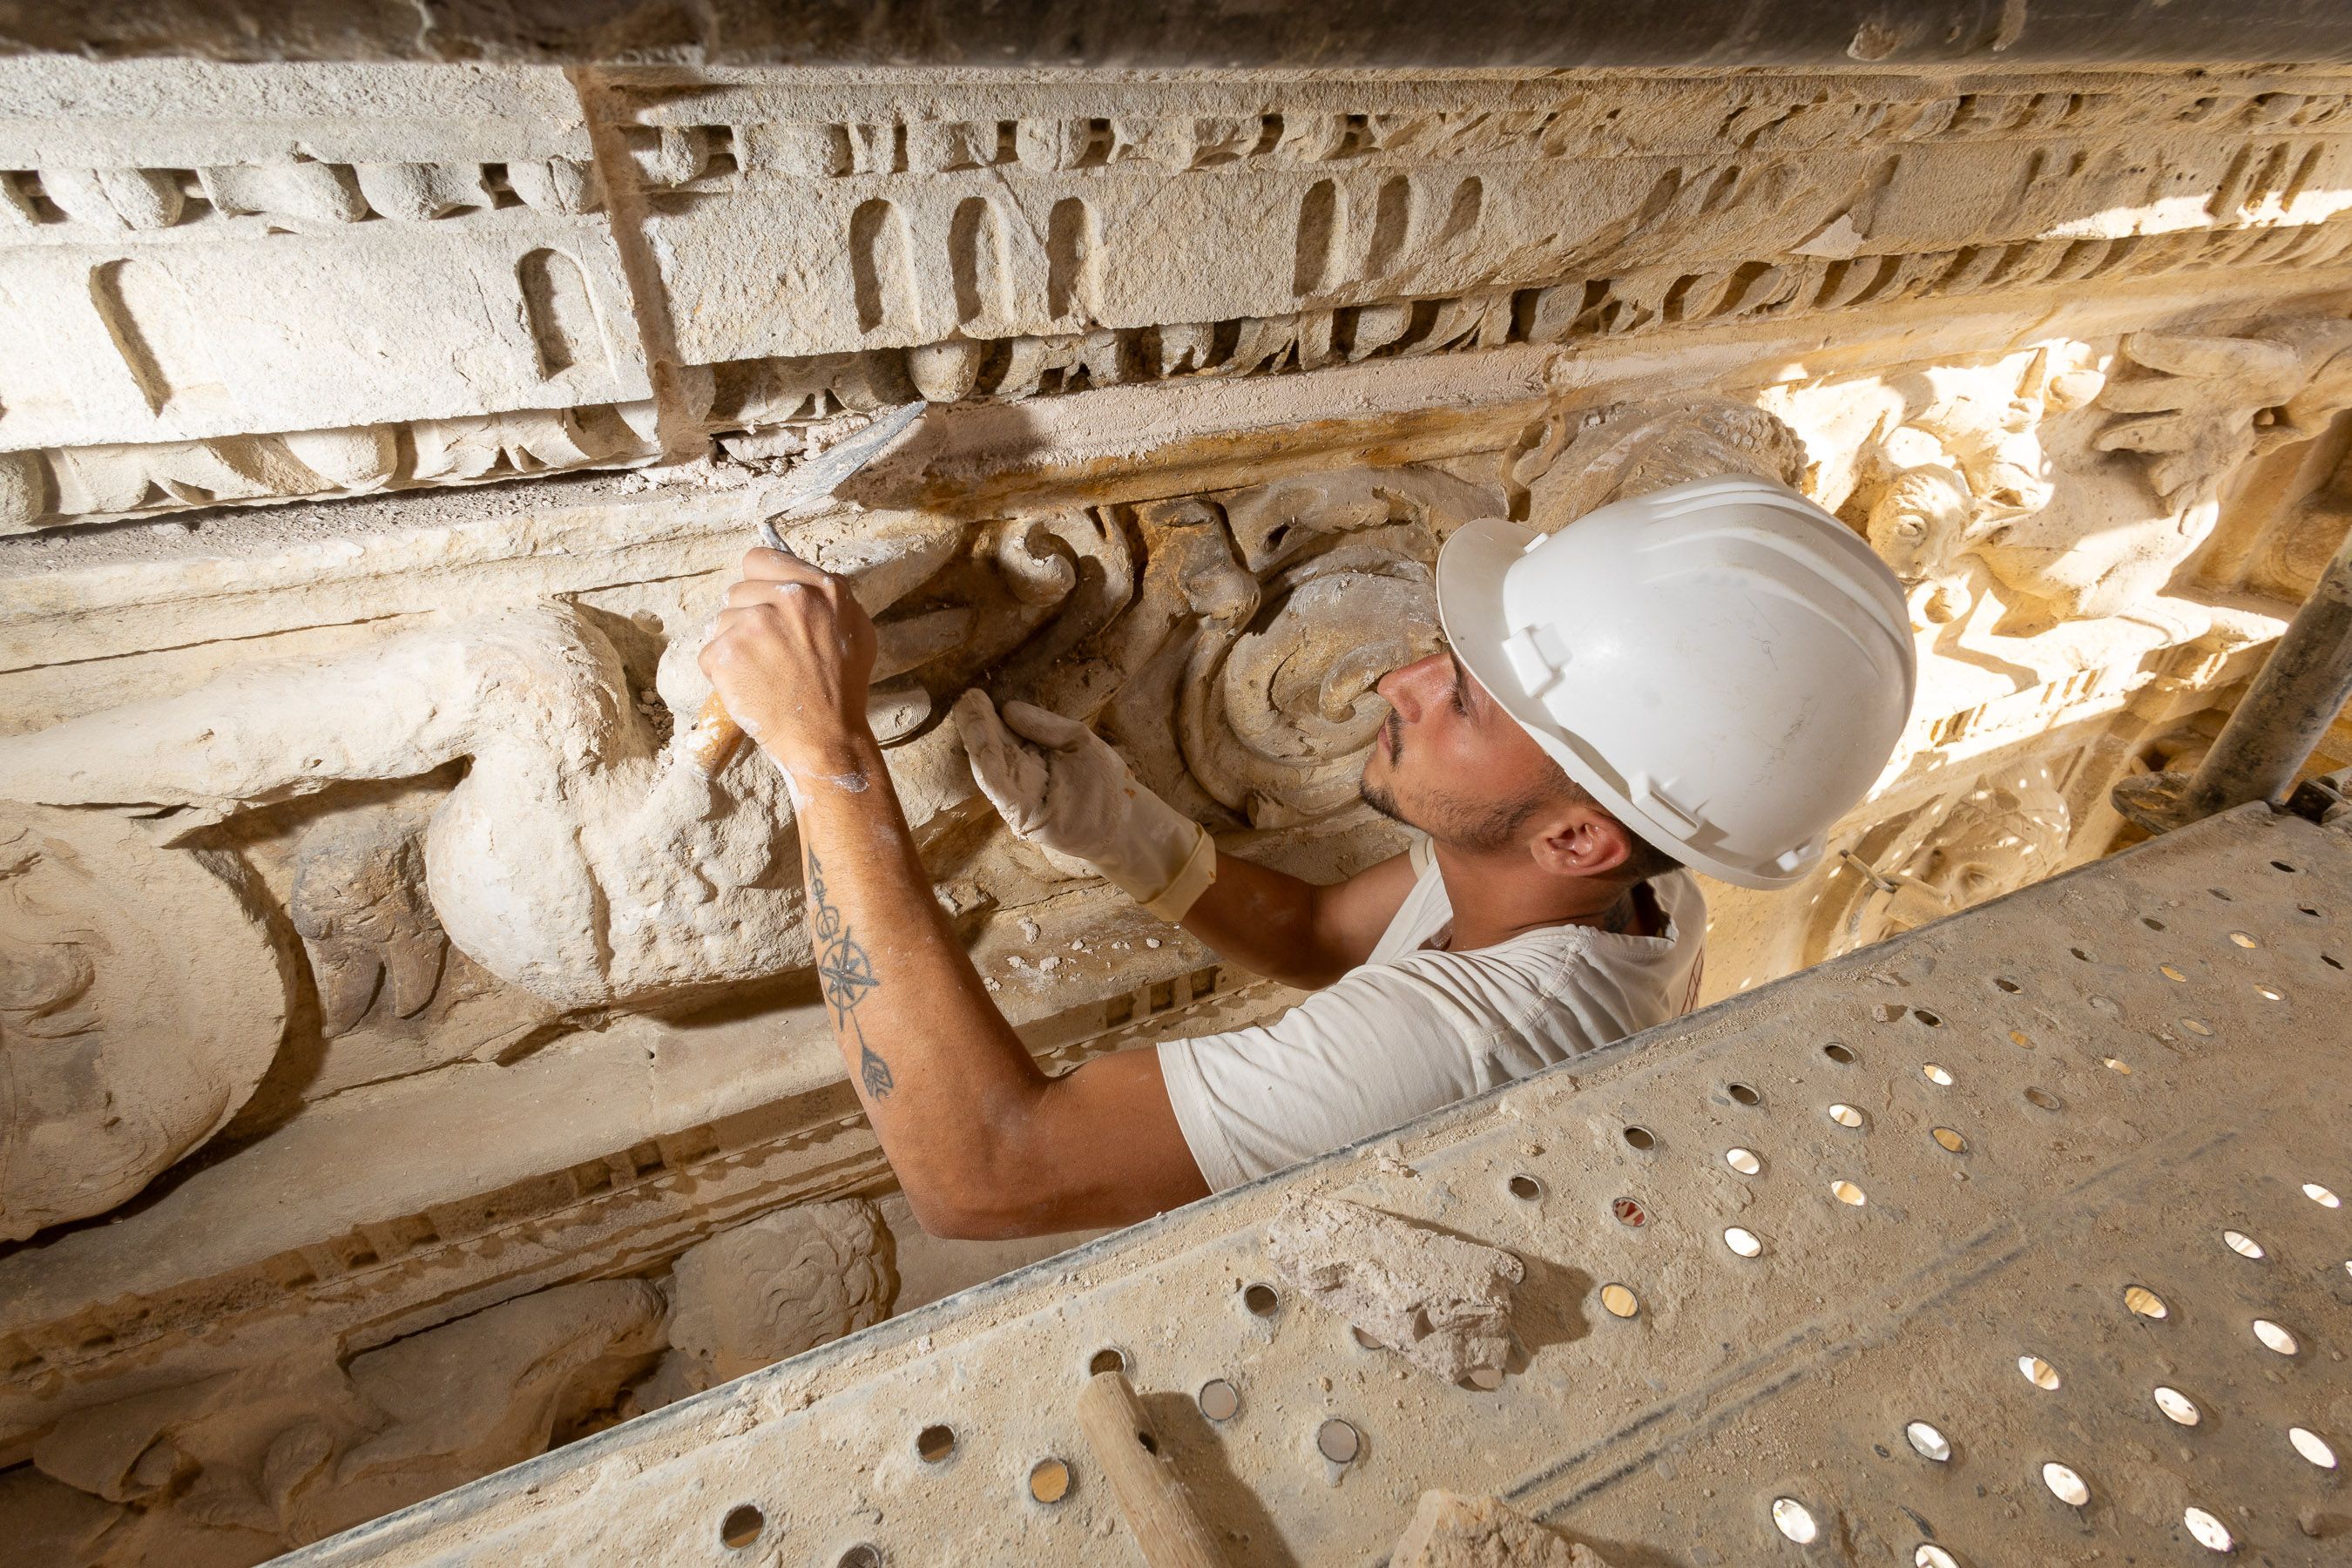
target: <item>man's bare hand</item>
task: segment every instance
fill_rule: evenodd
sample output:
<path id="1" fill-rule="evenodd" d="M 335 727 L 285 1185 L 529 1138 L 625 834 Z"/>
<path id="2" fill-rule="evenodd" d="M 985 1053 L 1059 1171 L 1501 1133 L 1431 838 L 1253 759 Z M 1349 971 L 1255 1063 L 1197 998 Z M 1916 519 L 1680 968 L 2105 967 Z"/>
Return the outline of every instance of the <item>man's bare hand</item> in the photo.
<path id="1" fill-rule="evenodd" d="M 732 585 L 699 661 L 737 724 L 788 771 L 836 769 L 847 743 L 868 736 L 866 707 L 877 644 L 874 625 L 844 580 L 783 552 L 754 547 L 742 558 L 742 579 Z"/>

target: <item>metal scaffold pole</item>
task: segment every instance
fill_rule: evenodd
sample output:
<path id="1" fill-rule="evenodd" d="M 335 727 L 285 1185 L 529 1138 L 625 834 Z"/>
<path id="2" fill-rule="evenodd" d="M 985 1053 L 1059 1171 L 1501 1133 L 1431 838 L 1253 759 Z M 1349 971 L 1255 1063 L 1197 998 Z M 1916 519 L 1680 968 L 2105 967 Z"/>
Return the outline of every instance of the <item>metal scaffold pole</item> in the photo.
<path id="1" fill-rule="evenodd" d="M 2115 805 L 2127 818 L 2152 831 L 2165 831 L 2259 799 L 2282 806 L 2295 786 L 2297 773 L 2352 696 L 2352 531 L 2348 533 L 2203 759 L 2192 774 L 2158 773 L 2125 780 L 2114 791 Z"/>

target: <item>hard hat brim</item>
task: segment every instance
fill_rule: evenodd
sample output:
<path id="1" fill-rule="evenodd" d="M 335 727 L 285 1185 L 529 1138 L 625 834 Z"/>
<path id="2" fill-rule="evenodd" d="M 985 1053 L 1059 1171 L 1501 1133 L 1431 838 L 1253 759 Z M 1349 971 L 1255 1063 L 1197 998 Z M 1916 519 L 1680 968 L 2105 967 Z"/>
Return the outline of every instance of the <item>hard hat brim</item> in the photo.
<path id="1" fill-rule="evenodd" d="M 1765 890 L 1792 885 L 1812 868 L 1809 864 L 1783 876 L 1735 863 L 1694 847 L 1672 827 L 1655 820 L 1628 799 L 1621 775 L 1598 755 L 1589 756 L 1518 680 L 1503 647 L 1514 631 L 1505 608 L 1505 579 L 1509 569 L 1541 534 L 1531 529 L 1499 519 L 1478 519 L 1454 531 L 1440 552 L 1435 573 L 1440 622 L 1459 662 L 1562 770 L 1625 826 L 1693 868 L 1727 882 Z"/>

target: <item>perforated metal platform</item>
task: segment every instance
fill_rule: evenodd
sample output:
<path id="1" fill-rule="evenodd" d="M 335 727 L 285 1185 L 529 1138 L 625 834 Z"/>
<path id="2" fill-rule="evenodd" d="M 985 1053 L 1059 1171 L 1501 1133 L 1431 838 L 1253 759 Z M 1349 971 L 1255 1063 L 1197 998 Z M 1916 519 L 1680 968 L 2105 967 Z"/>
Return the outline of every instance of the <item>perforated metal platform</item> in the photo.
<path id="1" fill-rule="evenodd" d="M 971 1291 L 316 1546 L 295 1561 L 748 1564 L 1114 1563 L 1141 1560 L 1081 1441 L 1073 1405 L 1092 1365 L 1120 1356 L 1237 1563 L 1378 1562 L 1425 1487 L 1503 1494 L 1625 1568 L 1686 1563 L 1999 1564 L 2352 1562 L 2352 837 L 2254 805 L 1725 1004 L 1579 1063 Z M 1262 1258 L 1264 1221 L 1293 1190 L 1337 1193 L 1517 1252 L 1528 1267 L 1517 1321 L 1524 1350 L 1496 1390 L 1444 1386 L 1284 1290 Z M 1059 1501 L 1036 1501 L 1030 1477 L 1046 1460 L 1067 1469 Z"/>

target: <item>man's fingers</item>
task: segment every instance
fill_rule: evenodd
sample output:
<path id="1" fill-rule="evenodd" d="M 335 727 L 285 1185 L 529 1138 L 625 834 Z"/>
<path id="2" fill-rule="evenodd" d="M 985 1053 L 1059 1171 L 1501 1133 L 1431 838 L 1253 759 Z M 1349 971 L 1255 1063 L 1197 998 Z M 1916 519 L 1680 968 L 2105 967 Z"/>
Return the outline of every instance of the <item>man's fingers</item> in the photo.
<path id="1" fill-rule="evenodd" d="M 772 606 L 764 610 L 757 608 L 725 608 L 710 621 L 698 663 L 705 675 L 716 680 L 719 669 L 734 662 L 749 635 L 773 635 L 771 628 L 762 625 L 772 613 Z"/>
<path id="2" fill-rule="evenodd" d="M 760 626 L 780 626 L 783 624 L 781 607 L 772 601 L 761 601 L 741 605 L 730 605 L 721 609 L 714 622 L 714 636 L 721 637 Z"/>
<path id="3" fill-rule="evenodd" d="M 777 634 L 782 630 L 782 623 L 773 604 L 724 607 L 711 623 L 709 634 L 705 644 L 705 658 L 730 657 L 748 637 Z"/>
<path id="4" fill-rule="evenodd" d="M 747 578 L 730 585 L 724 596 L 726 606 L 739 608 L 764 605 L 785 606 L 811 593 L 822 594 L 822 584 L 781 580 Z"/>
<path id="5" fill-rule="evenodd" d="M 740 563 L 740 569 L 745 580 L 799 584 L 809 586 L 819 586 L 836 581 L 834 575 L 790 552 L 756 546 L 747 552 Z"/>

